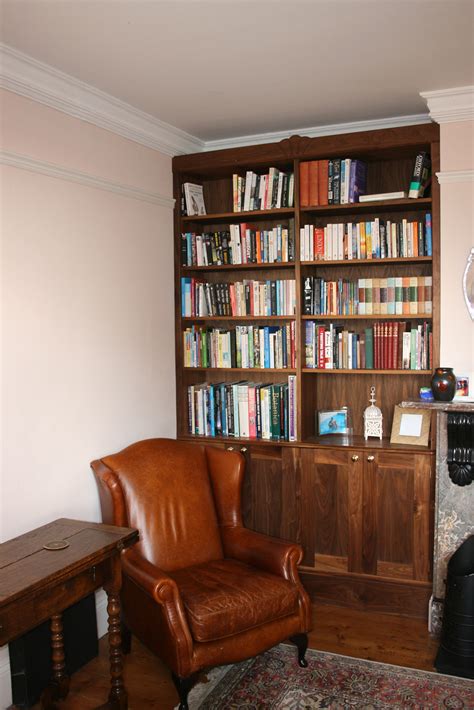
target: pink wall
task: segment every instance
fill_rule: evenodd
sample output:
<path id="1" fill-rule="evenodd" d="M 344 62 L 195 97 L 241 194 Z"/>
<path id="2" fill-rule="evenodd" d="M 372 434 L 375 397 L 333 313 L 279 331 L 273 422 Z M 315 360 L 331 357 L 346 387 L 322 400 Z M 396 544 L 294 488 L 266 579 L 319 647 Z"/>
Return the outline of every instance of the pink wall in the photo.
<path id="1" fill-rule="evenodd" d="M 4 540 L 60 516 L 99 520 L 97 489 L 88 465 L 93 458 L 111 452 L 143 437 L 175 435 L 172 206 L 171 158 L 7 91 L 3 93 L 3 150 L 35 160 L 30 170 L 5 165 L 2 170 L 2 199 L 2 429 L 3 451 L 1 480 L 0 535 Z M 42 162 L 154 193 L 168 205 L 163 206 L 70 180 L 67 172 L 58 178 L 41 173 Z"/>
<path id="2" fill-rule="evenodd" d="M 457 375 L 464 374 L 470 376 L 470 394 L 474 396 L 474 323 L 470 317 L 465 304 L 462 291 L 462 277 L 467 258 L 474 243 L 474 120 L 441 124 L 441 308 L 441 366 L 452 366 Z"/>

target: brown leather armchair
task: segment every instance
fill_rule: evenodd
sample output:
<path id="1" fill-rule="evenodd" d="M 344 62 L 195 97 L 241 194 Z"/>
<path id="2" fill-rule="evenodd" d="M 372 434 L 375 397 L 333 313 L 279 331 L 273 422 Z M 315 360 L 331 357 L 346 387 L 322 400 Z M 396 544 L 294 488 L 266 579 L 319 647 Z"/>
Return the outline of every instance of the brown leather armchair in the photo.
<path id="1" fill-rule="evenodd" d="M 299 664 L 306 667 L 307 633 L 310 629 L 310 601 L 298 577 L 297 567 L 303 552 L 298 545 L 281 541 L 244 528 L 241 515 L 241 493 L 245 461 L 241 454 L 213 447 L 165 439 L 150 439 L 135 443 L 117 454 L 107 456 L 91 464 L 98 482 L 104 523 L 139 528 L 140 542 L 123 552 L 122 610 L 126 627 L 170 667 L 180 698 L 180 709 L 187 708 L 187 695 L 199 671 L 208 667 L 240 661 L 260 653 L 287 638 L 297 644 Z"/>

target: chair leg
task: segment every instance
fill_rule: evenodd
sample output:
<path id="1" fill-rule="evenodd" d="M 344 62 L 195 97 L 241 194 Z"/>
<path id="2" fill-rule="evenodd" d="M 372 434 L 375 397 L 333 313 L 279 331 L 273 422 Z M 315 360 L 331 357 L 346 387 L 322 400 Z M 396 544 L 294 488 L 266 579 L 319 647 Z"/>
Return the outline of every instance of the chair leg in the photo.
<path id="1" fill-rule="evenodd" d="M 120 622 L 121 632 L 121 642 L 122 652 L 125 656 L 131 652 L 132 635 L 130 630 L 121 617 L 121 624 Z"/>
<path id="2" fill-rule="evenodd" d="M 172 679 L 179 695 L 180 701 L 179 710 L 188 710 L 188 705 L 187 700 L 188 694 L 195 683 L 197 679 L 197 675 L 192 675 L 188 677 L 184 678 L 179 677 L 172 672 Z"/>
<path id="3" fill-rule="evenodd" d="M 307 649 L 308 643 L 308 637 L 306 633 L 302 633 L 290 637 L 290 641 L 296 645 L 298 650 L 298 663 L 300 667 L 307 668 L 308 664 L 305 658 L 305 654 Z"/>

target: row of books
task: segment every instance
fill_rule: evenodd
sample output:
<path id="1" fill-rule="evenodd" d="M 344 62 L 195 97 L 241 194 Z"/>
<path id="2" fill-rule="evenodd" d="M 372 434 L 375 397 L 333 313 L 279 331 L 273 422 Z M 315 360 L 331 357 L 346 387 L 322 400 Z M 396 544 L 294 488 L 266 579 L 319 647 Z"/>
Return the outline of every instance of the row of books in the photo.
<path id="1" fill-rule="evenodd" d="M 308 224 L 300 228 L 300 261 L 369 259 L 404 258 L 423 256 L 432 256 L 432 224 L 431 213 L 426 213 L 423 220 L 411 220 L 403 219 L 397 222 L 389 220 L 385 221 L 378 218 L 367 221 L 328 224 L 324 227 Z"/>
<path id="2" fill-rule="evenodd" d="M 361 160 L 346 158 L 347 159 L 335 158 L 301 162 L 299 167 L 300 185 L 300 207 L 334 204 L 345 204 L 359 202 L 359 195 L 366 193 L 367 164 Z"/>
<path id="3" fill-rule="evenodd" d="M 432 323 L 414 324 L 404 321 L 381 321 L 358 332 L 348 330 L 341 324 L 318 324 L 308 320 L 305 324 L 305 367 L 311 369 L 342 369 L 429 370 L 433 369 L 432 350 Z"/>
<path id="4" fill-rule="evenodd" d="M 231 329 L 209 328 L 193 326 L 183 331 L 184 367 L 229 368 L 296 368 L 295 320 L 281 327 L 273 326 L 241 325 Z"/>
<path id="5" fill-rule="evenodd" d="M 249 382 L 241 382 L 192 385 L 188 387 L 188 430 L 190 434 L 195 435 L 216 437 L 217 436 L 256 439 L 296 441 L 297 437 L 296 420 L 296 376 L 290 375 L 287 382 L 268 384 Z"/>
<path id="6" fill-rule="evenodd" d="M 182 308 L 181 312 L 183 317 L 226 316 L 291 316 L 295 314 L 296 308 L 296 287 L 295 280 L 270 280 L 264 281 L 248 280 L 232 283 L 212 283 L 204 282 L 194 278 L 182 277 L 181 282 Z"/>
<path id="7" fill-rule="evenodd" d="M 233 177 L 233 212 L 274 209 L 275 208 L 294 207 L 294 174 L 281 171 L 272 166 L 267 174 L 259 174 L 250 170 L 246 171 L 245 178 L 235 173 Z"/>
<path id="8" fill-rule="evenodd" d="M 432 314 L 432 276 L 407 276 L 380 278 L 359 278 L 356 282 L 345 279 L 329 281 L 319 277 L 307 276 L 304 281 L 303 301 L 303 311 L 305 315 L 401 315 Z"/>
<path id="9" fill-rule="evenodd" d="M 282 225 L 277 225 L 271 229 L 259 229 L 243 223 L 239 225 L 230 225 L 230 231 L 217 231 L 200 234 L 193 232 L 186 232 L 181 234 L 181 264 L 185 266 L 202 266 L 256 263 L 294 262 L 294 237 L 292 223 L 289 227 Z"/>

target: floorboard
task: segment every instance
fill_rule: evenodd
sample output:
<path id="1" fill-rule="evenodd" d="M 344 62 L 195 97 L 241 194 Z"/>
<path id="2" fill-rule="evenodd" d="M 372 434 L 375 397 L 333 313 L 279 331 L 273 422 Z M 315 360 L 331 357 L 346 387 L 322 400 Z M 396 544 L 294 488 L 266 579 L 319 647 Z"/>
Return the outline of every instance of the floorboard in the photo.
<path id="1" fill-rule="evenodd" d="M 310 635 L 310 647 L 316 649 L 345 655 L 431 671 L 439 642 L 429 635 L 425 621 L 406 617 L 361 611 L 329 605 L 315 604 L 313 608 L 314 628 Z M 129 710 L 171 710 L 177 702 L 177 695 L 166 667 L 137 641 L 133 639 L 131 654 L 125 658 L 124 673 L 129 700 Z M 58 710 L 91 710 L 107 698 L 109 685 L 108 645 L 105 637 L 99 643 L 100 651 L 98 657 L 72 676 L 69 697 L 58 705 Z M 41 710 L 38 704 L 33 710 Z"/>

